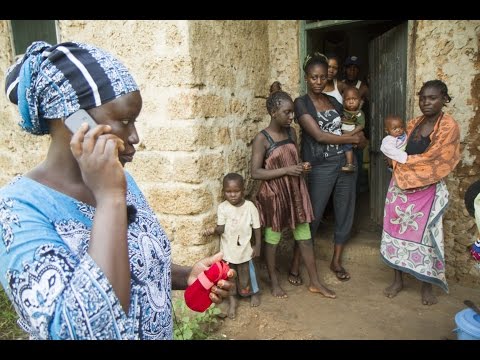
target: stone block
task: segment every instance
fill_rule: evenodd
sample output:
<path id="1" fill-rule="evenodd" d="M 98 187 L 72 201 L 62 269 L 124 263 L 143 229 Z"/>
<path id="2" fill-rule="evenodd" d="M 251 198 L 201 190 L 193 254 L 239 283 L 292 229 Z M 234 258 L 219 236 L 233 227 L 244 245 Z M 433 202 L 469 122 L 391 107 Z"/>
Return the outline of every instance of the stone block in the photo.
<path id="1" fill-rule="evenodd" d="M 246 148 L 242 146 L 237 146 L 239 147 L 232 148 L 229 153 L 227 157 L 227 166 L 230 170 L 230 172 L 234 172 L 239 173 L 245 178 L 245 172 L 248 168 L 247 164 L 249 164 L 251 155 L 251 150 Z"/>
<path id="2" fill-rule="evenodd" d="M 166 182 L 171 180 L 173 172 L 173 166 L 168 156 L 161 152 L 155 151 L 137 151 L 134 159 L 131 163 L 127 163 L 125 167 L 138 181 L 147 182 Z"/>
<path id="3" fill-rule="evenodd" d="M 193 153 L 175 154 L 173 169 L 173 180 L 179 182 L 199 184 L 208 179 L 212 179 L 220 182 L 222 174 L 221 172 L 224 166 L 223 154 L 217 152 L 211 153 L 201 153 Z"/>
<path id="4" fill-rule="evenodd" d="M 172 259 L 173 263 L 186 266 L 191 266 L 195 263 L 209 256 L 213 255 L 219 251 L 219 246 L 218 242 L 212 241 L 203 245 L 193 246 L 186 246 L 182 245 L 178 242 L 172 243 Z"/>
<path id="5" fill-rule="evenodd" d="M 228 111 L 231 104 L 222 97 L 215 94 L 201 94 L 196 90 L 190 90 L 190 91 L 182 93 L 170 98 L 168 104 L 168 114 L 171 119 L 184 119 L 207 118 L 223 117 L 233 112 Z"/>
<path id="6" fill-rule="evenodd" d="M 171 151 L 195 151 L 203 147 L 207 147 L 212 149 L 217 148 L 230 143 L 230 133 L 228 128 L 206 126 L 202 125 L 196 125 L 192 126 L 179 126 L 171 127 L 167 126 L 150 128 L 148 132 L 144 134 L 142 143 L 146 150 Z"/>
<path id="7" fill-rule="evenodd" d="M 219 241 L 219 235 L 209 236 L 201 236 L 202 231 L 212 228 L 216 226 L 216 214 L 212 213 L 208 215 L 189 216 L 183 217 L 178 217 L 176 222 L 175 237 L 175 241 L 180 243 L 185 246 L 193 246 L 204 245 L 213 241 Z"/>
<path id="8" fill-rule="evenodd" d="M 207 190 L 205 186 L 185 186 L 177 184 L 173 186 L 153 185 L 143 186 L 145 194 L 149 201 L 151 207 L 158 213 L 181 215 L 193 215 L 201 213 L 212 207 L 213 200 L 211 192 Z"/>

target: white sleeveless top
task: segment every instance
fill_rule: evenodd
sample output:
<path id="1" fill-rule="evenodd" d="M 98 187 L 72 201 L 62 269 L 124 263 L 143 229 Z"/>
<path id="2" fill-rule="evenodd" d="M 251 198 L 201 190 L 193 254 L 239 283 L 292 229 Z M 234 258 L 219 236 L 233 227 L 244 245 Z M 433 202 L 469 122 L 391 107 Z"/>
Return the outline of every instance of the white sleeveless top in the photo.
<path id="1" fill-rule="evenodd" d="M 337 79 L 333 79 L 334 85 L 334 90 L 329 92 L 325 91 L 322 93 L 335 97 L 337 101 L 341 104 L 343 104 L 343 98 L 341 94 L 338 89 L 337 84 Z"/>

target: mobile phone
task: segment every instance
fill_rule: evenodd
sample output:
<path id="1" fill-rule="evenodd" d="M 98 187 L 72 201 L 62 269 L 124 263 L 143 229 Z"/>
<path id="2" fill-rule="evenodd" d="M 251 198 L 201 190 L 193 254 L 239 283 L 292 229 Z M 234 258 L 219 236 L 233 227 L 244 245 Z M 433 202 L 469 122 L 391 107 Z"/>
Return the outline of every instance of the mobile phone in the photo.
<path id="1" fill-rule="evenodd" d="M 83 109 L 80 109 L 65 119 L 64 123 L 67 128 L 73 133 L 74 133 L 79 129 L 82 124 L 86 122 L 89 126 L 89 130 L 90 129 L 94 128 L 97 124 L 93 118 Z"/>

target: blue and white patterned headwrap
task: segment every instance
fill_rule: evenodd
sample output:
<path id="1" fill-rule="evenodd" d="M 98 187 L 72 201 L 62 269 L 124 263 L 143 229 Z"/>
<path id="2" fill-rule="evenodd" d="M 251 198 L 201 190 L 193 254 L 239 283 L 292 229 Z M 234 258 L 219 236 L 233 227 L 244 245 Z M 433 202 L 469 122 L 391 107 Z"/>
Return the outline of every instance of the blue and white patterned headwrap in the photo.
<path id="1" fill-rule="evenodd" d="M 19 124 L 25 131 L 38 135 L 48 134 L 48 127 L 45 119 L 54 119 L 66 117 L 80 109 L 88 109 L 100 106 L 125 94 L 138 90 L 138 86 L 126 67 L 110 54 L 92 45 L 74 42 L 61 43 L 53 46 L 43 41 L 38 41 L 31 44 L 27 49 L 25 55 L 7 70 L 5 88 L 6 94 L 10 101 L 17 104 L 23 120 Z"/>

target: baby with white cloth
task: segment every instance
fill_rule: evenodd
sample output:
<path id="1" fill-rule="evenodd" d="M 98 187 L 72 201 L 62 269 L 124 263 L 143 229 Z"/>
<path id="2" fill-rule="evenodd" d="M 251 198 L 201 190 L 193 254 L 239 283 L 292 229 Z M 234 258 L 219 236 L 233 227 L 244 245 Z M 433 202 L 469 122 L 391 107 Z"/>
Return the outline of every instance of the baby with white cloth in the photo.
<path id="1" fill-rule="evenodd" d="M 405 150 L 407 143 L 407 136 L 405 130 L 405 126 L 403 120 L 398 116 L 394 115 L 390 115 L 385 118 L 384 123 L 385 131 L 388 135 L 383 138 L 382 143 L 380 149 L 384 155 L 391 159 L 403 164 L 406 163 L 407 158 L 407 154 Z"/>

